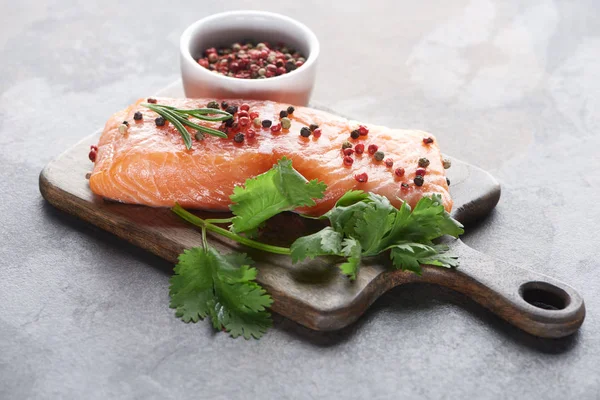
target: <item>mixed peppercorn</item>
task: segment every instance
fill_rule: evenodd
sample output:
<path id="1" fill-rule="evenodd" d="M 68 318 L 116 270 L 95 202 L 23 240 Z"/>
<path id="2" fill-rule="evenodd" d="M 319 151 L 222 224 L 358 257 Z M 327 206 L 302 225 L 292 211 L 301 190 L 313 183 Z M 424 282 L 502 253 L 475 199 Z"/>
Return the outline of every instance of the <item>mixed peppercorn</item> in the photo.
<path id="1" fill-rule="evenodd" d="M 233 116 L 222 122 L 219 130 L 229 135 L 235 143 L 242 144 L 247 139 L 255 139 L 257 134 L 256 130 L 261 128 L 275 133 L 290 130 L 295 109 L 292 105 L 278 112 L 279 120 L 273 121 L 269 119 L 261 119 L 259 113 L 251 110 L 250 104 L 244 103 L 237 106 L 224 101 L 220 104 L 216 101 L 209 101 L 205 108 L 222 109 Z M 361 125 L 351 130 L 349 139 L 342 143 L 341 150 L 343 166 L 351 167 L 354 163 L 354 156 L 362 156 L 365 152 L 365 143 L 351 143 L 368 136 L 369 130 L 365 125 Z M 377 163 L 383 162 L 386 167 L 391 169 L 394 165 L 394 160 L 390 158 L 385 159 L 385 154 L 376 143 L 370 143 L 366 149 L 368 154 Z M 424 184 L 430 162 L 426 157 L 418 158 L 413 184 L 419 187 Z M 304 138 L 309 138 L 312 134 L 316 138 L 320 137 L 322 133 L 318 124 L 312 123 L 307 126 L 300 127 L 299 135 Z M 360 183 L 368 183 L 368 176 L 365 171 L 354 175 L 355 180 Z M 91 145 L 89 154 L 89 158 L 92 162 L 96 161 L 98 150 L 97 146 Z M 405 176 L 405 168 L 399 166 L 392 171 L 396 177 L 401 178 Z M 127 133 L 129 126 L 129 121 L 124 121 L 117 127 L 121 134 Z M 156 126 L 161 127 L 166 124 L 165 118 L 159 116 L 153 120 Z M 143 115 L 140 111 L 136 111 L 133 116 L 134 121 L 142 121 Z M 443 168 L 447 169 L 451 167 L 451 161 L 445 158 L 442 162 Z M 423 141 L 424 145 L 428 145 L 434 142 L 433 138 L 424 136 Z M 199 141 L 204 139 L 205 135 L 201 132 L 197 132 L 194 137 Z M 407 190 L 411 186 L 405 182 L 401 182 L 401 189 Z M 153 104 L 157 103 L 156 99 L 148 98 L 147 102 Z M 446 177 L 446 184 L 450 186 L 450 180 Z"/>
<path id="2" fill-rule="evenodd" d="M 199 65 L 215 73 L 226 76 L 243 79 L 264 79 L 287 74 L 302 66 L 307 61 L 302 53 L 282 43 L 273 46 L 267 42 L 262 42 L 255 45 L 252 41 L 244 44 L 235 43 L 227 47 L 216 48 L 212 47 L 205 50 L 202 57 L 197 60 Z"/>

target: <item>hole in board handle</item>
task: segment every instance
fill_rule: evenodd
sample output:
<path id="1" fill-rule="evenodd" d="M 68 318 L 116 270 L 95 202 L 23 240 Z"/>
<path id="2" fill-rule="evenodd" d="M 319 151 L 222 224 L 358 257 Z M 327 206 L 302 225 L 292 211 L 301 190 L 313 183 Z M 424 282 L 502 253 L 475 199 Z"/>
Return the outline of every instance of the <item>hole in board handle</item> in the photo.
<path id="1" fill-rule="evenodd" d="M 528 282 L 520 286 L 519 292 L 522 298 L 528 303 L 538 308 L 549 310 L 561 310 L 566 308 L 570 303 L 571 299 L 567 292 L 560 288 L 546 282 Z"/>

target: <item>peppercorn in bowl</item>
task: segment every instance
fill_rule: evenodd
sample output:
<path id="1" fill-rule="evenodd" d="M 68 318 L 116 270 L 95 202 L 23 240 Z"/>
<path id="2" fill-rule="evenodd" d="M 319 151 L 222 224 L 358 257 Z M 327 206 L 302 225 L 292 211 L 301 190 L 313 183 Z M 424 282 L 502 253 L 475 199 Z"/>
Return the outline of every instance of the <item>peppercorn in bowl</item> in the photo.
<path id="1" fill-rule="evenodd" d="M 240 98 L 275 101 L 300 105 L 308 104 L 316 76 L 316 67 L 319 54 L 319 43 L 313 32 L 303 24 L 291 18 L 274 13 L 257 11 L 234 11 L 213 15 L 193 23 L 183 33 L 180 42 L 180 61 L 183 86 L 187 97 L 232 98 Z"/>

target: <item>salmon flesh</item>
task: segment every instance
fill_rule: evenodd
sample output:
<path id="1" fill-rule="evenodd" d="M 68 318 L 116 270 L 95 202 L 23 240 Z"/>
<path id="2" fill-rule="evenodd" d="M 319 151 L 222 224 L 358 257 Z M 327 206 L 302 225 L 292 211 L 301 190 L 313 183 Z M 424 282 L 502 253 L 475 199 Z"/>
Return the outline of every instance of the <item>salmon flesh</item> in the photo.
<path id="1" fill-rule="evenodd" d="M 291 159 L 294 168 L 309 180 L 317 179 L 327 184 L 326 195 L 311 208 L 298 210 L 312 215 L 320 215 L 328 211 L 347 190 L 362 190 L 386 196 L 397 208 L 404 200 L 412 207 L 424 196 L 436 193 L 441 195 L 445 209 L 450 212 L 452 204 L 440 150 L 435 136 L 422 131 L 394 129 L 352 121 L 323 111 L 305 107 L 295 107 L 295 111 L 289 117 L 292 127 L 276 132 L 266 128 L 250 125 L 227 128 L 220 122 L 192 121 L 205 126 L 226 131 L 228 139 L 208 135 L 201 141 L 193 139 L 193 149 L 187 150 L 180 133 L 168 122 L 163 126 L 156 126 L 157 114 L 142 105 L 147 99 L 140 99 L 136 103 L 112 116 L 107 122 L 99 141 L 94 168 L 89 180 L 90 188 L 95 194 L 114 201 L 158 207 L 172 207 L 176 202 L 187 208 L 217 211 L 227 211 L 231 202 L 229 197 L 236 185 L 242 185 L 247 179 L 268 171 L 282 156 Z M 286 110 L 290 105 L 268 101 L 226 100 L 231 105 L 249 104 L 251 112 L 258 112 L 260 120 L 280 121 L 280 110 Z M 189 99 L 157 98 L 158 104 L 186 109 L 205 108 L 209 99 Z M 350 141 L 354 150 L 359 142 L 364 145 L 364 154 L 351 153 L 352 164 L 344 163 L 343 144 Z M 300 130 L 313 124 L 318 125 L 322 135 L 300 136 Z M 351 134 L 360 124 L 368 128 L 368 134 L 352 139 Z M 372 143 L 385 155 L 380 162 L 367 150 Z M 416 171 L 421 167 L 425 170 L 421 187 L 415 184 Z M 246 133 L 243 143 L 234 142 L 233 137 L 238 132 Z M 354 177 L 365 172 L 368 178 L 367 182 L 360 182 Z M 124 134 L 118 129 L 124 120 L 130 124 Z M 248 138 L 247 128 L 256 130 L 255 138 Z M 144 117 L 140 120 L 134 120 L 133 116 L 138 110 Z M 404 168 L 404 173 L 396 172 L 397 168 Z M 424 163 L 423 157 L 430 163 L 423 168 Z M 195 132 L 189 127 L 192 138 Z"/>

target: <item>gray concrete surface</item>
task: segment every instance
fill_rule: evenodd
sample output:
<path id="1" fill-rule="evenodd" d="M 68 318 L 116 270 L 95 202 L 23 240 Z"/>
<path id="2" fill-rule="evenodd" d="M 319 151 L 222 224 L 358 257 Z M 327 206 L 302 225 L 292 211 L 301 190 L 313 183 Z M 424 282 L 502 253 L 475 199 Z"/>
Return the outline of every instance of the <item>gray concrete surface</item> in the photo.
<path id="1" fill-rule="evenodd" d="M 170 399 L 193 398 L 234 399 L 304 399 L 491 398 L 600 399 L 600 288 L 598 270 L 600 234 L 600 26 L 597 22 L 600 6 L 596 0 L 460 1 L 302 1 L 154 2 L 131 0 L 126 2 L 0 1 L 0 399 Z M 37 187 L 38 173 L 49 160 L 103 124 L 109 115 L 139 97 L 153 92 L 178 78 L 177 43 L 180 33 L 190 22 L 216 11 L 241 8 L 267 9 L 293 15 L 313 28 L 322 42 L 322 56 L 314 99 L 346 114 L 375 123 L 427 129 L 436 134 L 446 152 L 491 171 L 503 184 L 503 196 L 494 214 L 463 237 L 466 243 L 488 254 L 549 274 L 578 288 L 586 300 L 589 316 L 578 334 L 562 340 L 540 340 L 520 332 L 456 293 L 429 286 L 401 287 L 387 293 L 356 325 L 334 334 L 313 332 L 277 316 L 274 327 L 261 341 L 234 340 L 222 334 L 214 334 L 206 323 L 187 325 L 175 319 L 167 305 L 170 265 L 53 209 L 42 200 Z"/>

